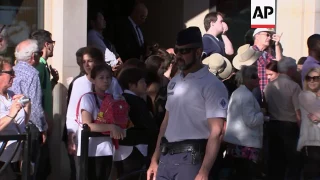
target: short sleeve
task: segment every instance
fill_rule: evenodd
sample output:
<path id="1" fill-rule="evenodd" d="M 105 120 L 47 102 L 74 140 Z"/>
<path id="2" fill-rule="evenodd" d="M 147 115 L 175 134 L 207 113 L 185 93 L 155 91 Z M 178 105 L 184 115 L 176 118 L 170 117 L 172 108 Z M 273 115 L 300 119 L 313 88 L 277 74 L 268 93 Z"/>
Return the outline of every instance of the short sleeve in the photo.
<path id="1" fill-rule="evenodd" d="M 228 97 L 228 92 L 226 88 L 222 82 L 218 81 L 206 86 L 203 93 L 203 97 L 205 100 L 205 104 L 206 118 L 225 118 L 227 117 Z"/>
<path id="2" fill-rule="evenodd" d="M 79 110 L 80 111 L 79 114 L 80 115 L 82 110 L 84 110 L 90 113 L 91 114 L 93 114 L 96 107 L 95 98 L 94 100 L 94 95 L 90 94 L 87 94 L 83 96 L 80 103 Z"/>

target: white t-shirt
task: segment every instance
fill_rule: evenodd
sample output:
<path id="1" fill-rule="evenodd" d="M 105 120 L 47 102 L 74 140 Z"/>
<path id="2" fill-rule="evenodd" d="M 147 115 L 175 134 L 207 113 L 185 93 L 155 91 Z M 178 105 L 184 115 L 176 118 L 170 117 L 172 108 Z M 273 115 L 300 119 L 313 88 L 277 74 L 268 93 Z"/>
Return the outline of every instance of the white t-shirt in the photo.
<path id="1" fill-rule="evenodd" d="M 82 95 L 84 94 L 92 91 L 92 84 L 86 76 L 87 75 L 84 75 L 74 81 L 69 103 L 67 111 L 66 122 L 66 124 L 68 132 L 77 132 L 79 126 L 75 120 L 76 120 L 76 108 L 79 100 Z M 107 92 L 111 94 L 115 97 L 117 97 L 123 93 L 121 88 L 116 78 L 113 77 L 112 80 L 111 84 Z"/>
<path id="2" fill-rule="evenodd" d="M 168 125 L 166 129 L 165 136 L 169 142 L 174 142 L 193 139 L 208 139 L 210 132 L 207 119 L 210 118 L 227 118 L 228 95 L 228 91 L 222 82 L 215 76 L 208 71 L 208 66 L 204 65 L 204 67 L 196 72 L 190 73 L 184 77 L 180 74 L 176 75 L 169 83 L 167 89 L 167 96 L 166 109 L 169 113 Z"/>
<path id="3" fill-rule="evenodd" d="M 88 156 L 90 157 L 105 156 L 109 156 L 113 155 L 113 147 L 112 142 L 110 137 L 92 137 L 90 138 L 89 139 L 89 143 L 88 148 L 89 146 Z M 96 103 L 96 99 L 95 99 L 93 94 L 87 94 L 82 97 L 80 104 L 79 113 L 79 120 L 81 124 L 82 122 L 81 111 L 84 110 L 90 113 L 91 114 L 93 119 L 96 119 L 99 111 L 99 108 Z M 82 127 L 79 127 L 79 129 L 77 132 L 77 141 L 76 143 L 78 148 L 77 149 L 77 156 L 80 156 L 81 152 L 81 135 Z M 98 103 L 101 104 L 102 100 L 101 101 L 98 97 Z"/>
<path id="4" fill-rule="evenodd" d="M 0 131 L 0 135 L 14 135 L 21 134 L 25 132 L 25 126 L 26 128 L 25 119 L 26 114 L 23 108 L 18 113 L 16 117 L 7 127 Z M 12 98 L 14 94 L 13 92 L 8 90 L 8 93 L 9 99 L 6 99 L 4 96 L 0 95 L 0 118 L 2 118 L 9 114 L 9 112 L 12 102 Z M 7 162 L 9 159 L 13 153 L 17 144 L 17 141 L 8 141 L 7 146 L 6 146 L 4 151 L 0 158 L 0 161 Z M 15 156 L 12 160 L 12 162 L 15 162 L 19 160 L 21 156 L 22 144 L 20 144 L 20 146 Z M 2 146 L 2 142 L 0 142 L 0 147 Z"/>

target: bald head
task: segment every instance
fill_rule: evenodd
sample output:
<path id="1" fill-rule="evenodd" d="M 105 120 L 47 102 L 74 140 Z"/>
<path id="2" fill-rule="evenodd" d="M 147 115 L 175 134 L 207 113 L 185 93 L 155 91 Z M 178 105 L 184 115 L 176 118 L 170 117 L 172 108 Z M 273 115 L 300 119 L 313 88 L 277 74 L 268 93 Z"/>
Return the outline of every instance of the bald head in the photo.
<path id="1" fill-rule="evenodd" d="M 34 54 L 39 51 L 38 45 L 36 40 L 35 40 L 28 39 L 23 41 L 18 44 L 15 50 L 15 56 L 18 61 L 30 62 L 33 66 L 34 61 L 33 63 L 34 59 L 36 64 L 37 62 L 37 57 L 35 60 Z"/>
<path id="2" fill-rule="evenodd" d="M 144 23 L 148 15 L 148 10 L 146 6 L 144 5 L 146 4 L 140 3 L 136 3 L 134 7 L 132 12 L 130 16 L 133 21 L 138 25 L 140 25 Z"/>

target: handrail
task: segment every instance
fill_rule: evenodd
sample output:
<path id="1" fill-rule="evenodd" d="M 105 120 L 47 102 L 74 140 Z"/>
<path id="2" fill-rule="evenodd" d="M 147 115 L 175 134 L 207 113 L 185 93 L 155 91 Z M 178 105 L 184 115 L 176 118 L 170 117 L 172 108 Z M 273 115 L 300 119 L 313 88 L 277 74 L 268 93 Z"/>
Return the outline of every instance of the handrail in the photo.
<path id="1" fill-rule="evenodd" d="M 30 159 L 31 153 L 31 138 L 30 127 L 28 124 L 26 127 L 26 133 L 17 135 L 0 135 L 0 141 L 4 142 L 3 143 L 0 149 L 0 157 L 3 152 L 4 152 L 5 146 L 6 146 L 8 141 L 14 141 L 14 140 L 18 141 L 18 143 L 15 148 L 12 155 L 10 156 L 9 160 L 5 162 L 5 163 L 0 170 L 0 174 L 6 169 L 11 162 L 12 160 L 15 156 L 21 144 L 21 141 L 23 141 L 23 155 L 22 174 L 22 180 L 31 180 L 30 171 L 30 163 L 31 157 Z"/>
<path id="2" fill-rule="evenodd" d="M 80 163 L 80 180 L 88 180 L 88 151 L 89 141 L 89 137 L 106 137 L 110 135 L 103 135 L 105 134 L 95 132 L 91 132 L 89 127 L 87 124 L 83 124 L 82 127 L 83 128 L 81 132 L 81 146 Z"/>
<path id="3" fill-rule="evenodd" d="M 80 180 L 88 180 L 88 151 L 89 141 L 89 137 L 109 137 L 109 135 L 105 135 L 101 133 L 93 132 L 91 132 L 89 127 L 87 124 L 83 124 L 82 127 L 83 128 L 81 132 L 81 142 L 80 165 L 80 171 L 79 175 Z M 138 173 L 142 173 L 148 171 L 145 169 L 141 169 L 143 170 L 140 170 L 128 173 L 117 179 L 118 180 L 124 180 L 129 177 Z"/>

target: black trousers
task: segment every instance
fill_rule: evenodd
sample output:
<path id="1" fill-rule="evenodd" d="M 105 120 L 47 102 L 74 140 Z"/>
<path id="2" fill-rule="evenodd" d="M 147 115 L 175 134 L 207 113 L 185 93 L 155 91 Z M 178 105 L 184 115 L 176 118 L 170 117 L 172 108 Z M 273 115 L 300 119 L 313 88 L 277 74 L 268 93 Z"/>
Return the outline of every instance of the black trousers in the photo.
<path id="1" fill-rule="evenodd" d="M 146 159 L 136 147 L 133 147 L 133 151 L 132 152 L 126 159 L 122 161 L 117 161 L 113 163 L 115 164 L 117 171 L 117 177 L 119 178 L 129 174 L 135 171 L 141 170 L 146 163 Z M 140 174 L 135 174 L 125 179 L 128 180 L 139 180 L 140 178 Z"/>
<path id="2" fill-rule="evenodd" d="M 41 134 L 36 126 L 32 124 L 30 127 L 31 137 L 32 141 L 31 142 L 31 161 L 35 164 L 33 178 L 35 180 L 46 180 L 49 175 L 50 175 L 51 171 L 50 155 L 48 143 L 49 139 L 48 137 L 46 143 L 42 144 L 43 140 Z"/>
<path id="3" fill-rule="evenodd" d="M 297 143 L 299 135 L 299 128 L 297 123 L 286 122 L 282 121 L 277 121 L 273 120 L 268 122 L 267 126 L 268 132 L 269 158 L 268 175 L 268 179 L 273 180 L 282 180 L 286 179 L 295 180 L 300 180 L 301 170 L 301 158 L 300 153 L 296 150 L 297 146 Z"/>
<path id="4" fill-rule="evenodd" d="M 226 158 L 232 158 L 230 159 L 232 163 L 230 164 L 232 169 L 232 172 L 229 178 L 227 179 L 232 180 L 237 180 L 241 179 L 246 180 L 255 180 L 258 175 L 258 164 L 257 164 L 250 160 L 242 158 L 238 158 L 230 157 L 229 156 Z"/>
<path id="5" fill-rule="evenodd" d="M 304 180 L 313 180 L 320 179 L 320 146 L 306 146 L 302 149 L 303 167 L 303 174 Z"/>
<path id="6" fill-rule="evenodd" d="M 90 180 L 108 180 L 111 173 L 113 157 L 111 156 L 99 156 L 97 157 L 88 157 L 88 175 L 87 179 Z M 76 160 L 77 170 L 77 176 L 79 180 L 80 172 L 80 157 L 78 156 L 74 159 Z"/>

